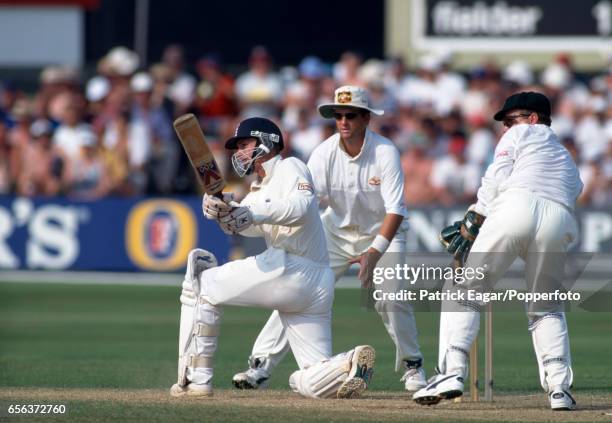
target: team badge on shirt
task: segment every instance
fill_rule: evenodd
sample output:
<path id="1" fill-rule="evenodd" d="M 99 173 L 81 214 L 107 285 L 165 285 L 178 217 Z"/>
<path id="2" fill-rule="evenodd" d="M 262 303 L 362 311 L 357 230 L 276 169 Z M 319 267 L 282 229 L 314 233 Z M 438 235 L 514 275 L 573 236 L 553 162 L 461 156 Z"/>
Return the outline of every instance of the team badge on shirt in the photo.
<path id="1" fill-rule="evenodd" d="M 311 184 L 306 182 L 299 182 L 297 186 L 297 189 L 300 190 L 304 190 L 314 193 L 314 190 Z"/>
<path id="2" fill-rule="evenodd" d="M 375 176 L 372 176 L 368 181 L 369 184 L 375 186 L 377 186 L 381 184 L 381 181 L 379 177 Z"/>

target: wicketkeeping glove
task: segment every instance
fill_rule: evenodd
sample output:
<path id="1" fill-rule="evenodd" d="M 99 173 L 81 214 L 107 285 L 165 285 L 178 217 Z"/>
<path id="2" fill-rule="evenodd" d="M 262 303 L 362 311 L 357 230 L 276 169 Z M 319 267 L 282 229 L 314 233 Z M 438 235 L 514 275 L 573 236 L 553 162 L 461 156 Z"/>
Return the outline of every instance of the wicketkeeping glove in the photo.
<path id="1" fill-rule="evenodd" d="M 485 217 L 469 209 L 462 221 L 457 221 L 445 228 L 440 233 L 439 238 L 448 253 L 452 254 L 457 260 L 462 262 L 469 252 L 473 243 L 479 232 L 479 230 L 485 219 Z"/>
<path id="2" fill-rule="evenodd" d="M 253 221 L 253 217 L 249 207 L 241 206 L 237 203 L 232 201 L 230 204 L 232 208 L 231 212 L 219 218 L 221 228 L 225 231 L 229 231 L 234 234 L 240 233 L 252 225 Z"/>
<path id="3" fill-rule="evenodd" d="M 206 218 L 210 220 L 218 220 L 222 217 L 230 213 L 232 209 L 232 207 L 229 203 L 233 201 L 234 197 L 234 193 L 222 193 L 223 199 L 218 198 L 220 197 L 204 194 L 202 202 L 202 207 L 203 213 Z"/>

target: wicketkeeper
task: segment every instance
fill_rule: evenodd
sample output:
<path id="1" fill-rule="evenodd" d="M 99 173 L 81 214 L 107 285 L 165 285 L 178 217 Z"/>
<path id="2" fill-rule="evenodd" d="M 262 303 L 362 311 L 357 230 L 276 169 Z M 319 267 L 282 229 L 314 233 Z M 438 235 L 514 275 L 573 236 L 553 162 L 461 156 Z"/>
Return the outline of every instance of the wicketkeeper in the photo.
<path id="1" fill-rule="evenodd" d="M 525 260 L 527 290 L 533 292 L 548 291 L 563 280 L 565 259 L 569 245 L 577 238 L 577 224 L 574 215 L 575 202 L 583 187 L 574 161 L 550 127 L 551 106 L 545 95 L 534 92 L 521 92 L 507 98 L 501 110 L 493 118 L 504 123 L 506 130 L 496 148 L 494 161 L 487 169 L 478 193 L 478 201 L 468 211 L 463 221 L 443 230 L 442 235 L 448 249 L 461 263 L 469 251 L 465 266 L 474 269 L 479 268 L 484 270 L 485 279 L 466 278 L 466 282 L 457 286 L 461 289 L 491 290 L 518 256 Z M 528 309 L 529 326 L 539 367 L 541 385 L 548 393 L 551 409 L 556 410 L 573 410 L 576 403 L 569 390 L 573 381 L 568 331 L 562 304 L 552 302 L 540 305 L 531 305 Z M 429 405 L 462 395 L 470 348 L 478 333 L 482 303 L 465 301 L 455 304 L 456 311 L 443 312 L 441 316 L 438 374 L 432 378 L 427 386 L 414 394 L 413 398 L 417 403 Z"/>

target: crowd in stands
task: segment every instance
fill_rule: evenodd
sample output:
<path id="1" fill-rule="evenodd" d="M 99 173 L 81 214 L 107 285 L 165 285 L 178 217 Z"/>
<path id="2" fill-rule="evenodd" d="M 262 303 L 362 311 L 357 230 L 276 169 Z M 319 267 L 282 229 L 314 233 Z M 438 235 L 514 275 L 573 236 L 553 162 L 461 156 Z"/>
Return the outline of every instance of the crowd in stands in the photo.
<path id="1" fill-rule="evenodd" d="M 612 67 L 587 76 L 576 73 L 571 56 L 560 55 L 543 69 L 533 69 L 523 60 L 502 67 L 490 59 L 464 73 L 453 70 L 452 55 L 445 52 L 429 53 L 410 65 L 398 58 L 365 60 L 358 53 L 346 51 L 336 63 L 326 63 L 310 55 L 294 66 L 278 67 L 265 47 L 254 47 L 248 59 L 248 68 L 234 74 L 227 71 L 219 56 L 210 54 L 188 64 L 181 46 L 169 45 L 158 62 L 144 70 L 136 53 L 124 47 L 113 48 L 98 62 L 95 75 L 85 75 L 72 68 L 53 65 L 42 70 L 38 90 L 27 94 L 10 81 L 0 82 L 0 193 L 24 196 L 64 196 L 82 200 L 113 196 L 194 194 L 198 189 L 191 169 L 172 130 L 172 120 L 187 111 L 197 115 L 221 166 L 236 190 L 245 189 L 245 182 L 235 179 L 222 141 L 231 136 L 239 119 L 261 115 L 277 121 L 285 133 L 286 153 L 307 161 L 312 150 L 335 131 L 334 122 L 320 119 L 315 106 L 332 100 L 334 89 L 344 84 L 367 86 L 374 108 L 386 110 L 383 117 L 372 116 L 371 128 L 394 141 L 400 151 L 405 175 L 405 195 L 408 206 L 448 206 L 471 203 L 504 127 L 491 118 L 509 94 L 523 89 L 544 92 L 553 103 L 552 128 L 577 161 L 585 187 L 579 201 L 583 206 L 612 207 Z"/>

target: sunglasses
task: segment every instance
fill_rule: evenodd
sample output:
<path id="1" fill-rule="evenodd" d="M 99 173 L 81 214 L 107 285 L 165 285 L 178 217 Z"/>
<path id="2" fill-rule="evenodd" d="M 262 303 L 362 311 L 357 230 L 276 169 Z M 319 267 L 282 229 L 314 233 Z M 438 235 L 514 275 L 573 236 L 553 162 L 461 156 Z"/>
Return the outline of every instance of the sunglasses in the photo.
<path id="1" fill-rule="evenodd" d="M 523 117 L 528 117 L 533 113 L 519 113 L 521 114 L 509 115 L 505 116 L 502 122 L 504 126 L 509 128 L 515 124 L 516 119 Z"/>
<path id="2" fill-rule="evenodd" d="M 356 118 L 358 114 L 359 113 L 354 112 L 342 113 L 335 112 L 334 111 L 333 116 L 335 120 L 342 120 L 343 117 L 348 120 L 352 120 Z"/>

